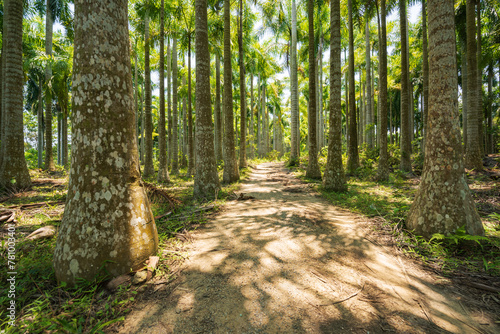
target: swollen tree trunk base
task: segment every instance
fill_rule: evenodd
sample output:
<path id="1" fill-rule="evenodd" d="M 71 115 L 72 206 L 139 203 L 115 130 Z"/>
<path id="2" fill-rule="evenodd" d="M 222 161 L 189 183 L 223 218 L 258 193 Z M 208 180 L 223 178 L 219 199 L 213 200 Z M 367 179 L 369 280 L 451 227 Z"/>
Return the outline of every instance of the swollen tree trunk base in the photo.
<path id="1" fill-rule="evenodd" d="M 104 273 L 116 276 L 141 268 L 148 258 L 156 253 L 158 245 L 158 235 L 146 191 L 141 181 L 135 132 L 130 55 L 128 36 L 127 2 L 96 0 L 87 1 L 79 0 L 75 2 L 75 53 L 73 90 L 72 137 L 72 159 L 66 205 L 54 253 L 54 267 L 57 280 L 73 286 L 80 278 L 91 280 Z M 111 47 L 100 48 L 105 43 Z M 111 93 L 103 95 L 103 90 Z"/>

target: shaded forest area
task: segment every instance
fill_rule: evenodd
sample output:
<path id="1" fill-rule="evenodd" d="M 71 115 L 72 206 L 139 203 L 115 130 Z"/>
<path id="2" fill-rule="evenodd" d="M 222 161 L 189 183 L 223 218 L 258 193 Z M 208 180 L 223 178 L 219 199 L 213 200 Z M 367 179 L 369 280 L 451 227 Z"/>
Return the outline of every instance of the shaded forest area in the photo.
<path id="1" fill-rule="evenodd" d="M 248 200 L 238 189 L 252 168 L 265 161 L 282 161 L 292 173 L 335 205 L 366 216 L 383 244 L 407 255 L 452 285 L 467 286 L 467 293 L 483 296 L 475 307 L 498 313 L 500 305 L 500 15 L 500 5 L 495 1 L 311 1 L 136 1 L 0 0 L 1 82 L 0 101 L 0 219 L 5 267 L 0 271 L 2 304 L 0 328 L 15 332 L 101 332 L 121 320 L 147 290 L 174 281 L 187 254 L 191 231 L 200 227 L 233 201 Z"/>

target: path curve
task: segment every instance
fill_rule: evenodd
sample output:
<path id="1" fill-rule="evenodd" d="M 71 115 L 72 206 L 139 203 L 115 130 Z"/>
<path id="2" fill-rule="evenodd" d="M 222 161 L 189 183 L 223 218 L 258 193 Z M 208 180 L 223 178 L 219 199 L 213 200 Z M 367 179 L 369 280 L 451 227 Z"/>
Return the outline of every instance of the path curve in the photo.
<path id="1" fill-rule="evenodd" d="M 229 202 L 220 214 L 193 233 L 193 241 L 189 248 L 189 257 L 178 280 L 162 290 L 155 289 L 155 295 L 135 306 L 120 328 L 120 333 L 385 333 L 493 333 L 500 329 L 492 323 L 486 330 L 470 312 L 466 311 L 458 296 L 430 274 L 420 269 L 395 251 L 381 245 L 372 237 L 363 217 L 338 208 L 330 204 L 306 184 L 295 178 L 289 170 L 279 163 L 265 163 L 254 168 L 248 180 L 242 184 L 241 192 L 256 198 L 251 200 Z"/>

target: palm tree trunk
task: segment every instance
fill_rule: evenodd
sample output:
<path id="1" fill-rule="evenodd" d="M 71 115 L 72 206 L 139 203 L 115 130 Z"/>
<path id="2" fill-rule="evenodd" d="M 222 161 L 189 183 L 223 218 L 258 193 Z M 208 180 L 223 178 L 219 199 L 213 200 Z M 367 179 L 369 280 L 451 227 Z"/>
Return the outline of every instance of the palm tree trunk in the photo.
<path id="1" fill-rule="evenodd" d="M 478 68 L 477 73 L 477 80 L 478 98 L 477 102 L 478 104 L 477 108 L 478 122 L 478 132 L 480 153 L 481 159 L 485 154 L 485 141 L 484 128 L 483 95 L 482 72 L 483 74 L 482 57 L 482 45 L 481 22 L 481 1 L 477 0 L 476 3 L 477 9 L 476 14 L 477 12 L 477 64 Z"/>
<path id="2" fill-rule="evenodd" d="M 152 105 L 151 88 L 150 53 L 149 26 L 149 15 L 147 13 L 144 21 L 145 33 L 145 105 L 144 113 L 145 117 L 145 139 L 144 137 L 145 144 L 145 159 L 144 176 L 146 177 L 150 176 L 154 174 L 153 157 L 153 129 L 151 105 Z"/>
<path id="3" fill-rule="evenodd" d="M 429 101 L 428 97 L 429 95 L 429 74 L 428 51 L 427 23 L 426 0 L 422 0 L 422 33 L 423 37 L 422 46 L 423 68 L 423 101 L 424 99 L 423 108 L 423 136 L 422 151 L 425 158 L 425 143 L 427 132 L 428 115 Z"/>
<path id="4" fill-rule="evenodd" d="M 175 37 L 173 38 L 172 57 L 172 64 L 173 68 L 172 75 L 173 76 L 172 83 L 173 107 L 172 130 L 172 165 L 171 174 L 176 175 L 180 174 L 179 173 L 178 148 L 178 105 L 177 80 L 178 75 L 177 54 L 177 38 Z"/>
<path id="5" fill-rule="evenodd" d="M 222 146 L 222 123 L 221 100 L 221 96 L 220 73 L 220 57 L 217 52 L 215 61 L 216 63 L 216 86 L 215 109 L 215 118 L 214 116 L 215 122 L 215 152 L 217 161 L 223 161 Z"/>
<path id="6" fill-rule="evenodd" d="M 135 117 L 136 133 L 137 141 L 137 147 L 138 151 L 140 149 L 139 144 L 139 107 L 138 102 L 139 104 L 138 97 L 139 90 L 138 83 L 138 60 L 137 47 L 137 43 L 136 43 L 134 51 L 134 66 L 135 70 L 134 75 L 134 95 Z"/>
<path id="7" fill-rule="evenodd" d="M 494 153 L 493 144 L 493 119 L 492 115 L 493 115 L 492 109 L 493 97 L 492 91 L 493 71 L 493 63 L 491 60 L 488 69 L 488 104 L 486 110 L 487 114 L 486 115 L 487 128 L 486 135 L 486 154 L 490 154 Z"/>
<path id="8" fill-rule="evenodd" d="M 38 138 L 37 144 L 38 154 L 38 168 L 42 168 L 43 166 L 43 160 L 44 140 L 43 117 L 43 80 L 40 79 L 39 84 L 39 94 L 38 103 L 37 120 Z"/>
<path id="9" fill-rule="evenodd" d="M 160 44 L 159 67 L 159 73 L 160 83 L 159 87 L 160 93 L 160 99 L 158 129 L 159 171 L 158 169 L 157 181 L 161 183 L 168 182 L 170 181 L 168 173 L 167 159 L 167 155 L 165 113 L 165 87 L 164 83 L 165 79 L 164 48 L 164 0 L 161 0 L 160 15 Z"/>
<path id="10" fill-rule="evenodd" d="M 254 120 L 254 101 L 253 78 L 253 72 L 254 71 L 250 72 L 250 90 L 251 94 L 250 113 L 250 127 L 249 132 L 250 138 L 249 145 L 250 149 L 249 151 L 250 157 L 252 160 L 255 156 L 255 152 L 254 143 L 255 139 Z"/>
<path id="11" fill-rule="evenodd" d="M 220 188 L 215 158 L 213 133 L 214 129 L 212 121 L 210 84 L 210 59 L 208 39 L 207 14 L 207 0 L 195 0 L 195 43 L 196 65 L 196 81 L 195 94 L 197 101 L 195 106 L 196 110 L 196 169 L 194 179 L 193 195 L 195 198 L 208 199 L 216 198 Z"/>
<path id="12" fill-rule="evenodd" d="M 359 166 L 358 144 L 357 139 L 356 109 L 355 94 L 354 69 L 354 48 L 353 27 L 352 4 L 352 0 L 348 0 L 348 8 L 349 44 L 349 113 L 349 129 L 348 154 L 347 169 L 349 173 L 354 173 Z"/>
<path id="13" fill-rule="evenodd" d="M 466 147 L 467 145 L 468 139 L 467 135 L 468 131 L 468 108 L 467 110 L 468 102 L 468 83 L 467 85 L 468 78 L 467 57 L 466 42 L 462 47 L 462 111 L 463 135 L 463 139 L 464 151 L 467 151 Z"/>
<path id="14" fill-rule="evenodd" d="M 23 189 L 30 186 L 31 182 L 24 154 L 23 108 L 23 68 L 22 53 L 23 13 L 23 0 L 5 0 L 4 5 L 3 28 L 3 49 L 5 53 L 1 56 L 4 60 L 4 68 L 2 72 L 3 77 L 2 102 L 4 104 L 2 110 L 2 119 L 3 132 L 0 153 L 2 160 L 0 167 L 0 187 L 19 189 Z"/>
<path id="15" fill-rule="evenodd" d="M 342 121 L 341 98 L 341 86 L 342 81 L 341 66 L 341 35 L 340 30 L 341 26 L 340 15 L 340 0 L 332 0 L 330 11 L 330 29 L 331 33 L 330 46 L 330 96 L 329 131 L 328 154 L 323 181 L 323 185 L 326 189 L 336 191 L 347 191 L 347 186 L 342 161 Z"/>
<path id="16" fill-rule="evenodd" d="M 232 80 L 231 49 L 230 30 L 230 0 L 225 0 L 224 3 L 224 86 L 225 122 L 224 141 L 225 159 L 224 163 L 223 180 L 224 183 L 232 183 L 239 180 L 239 172 L 236 158 L 234 124 L 233 109 Z"/>
<path id="17" fill-rule="evenodd" d="M 316 63 L 314 41 L 314 0 L 308 0 L 308 5 L 309 47 L 309 97 L 308 120 L 309 151 L 309 160 L 306 172 L 307 177 L 315 179 L 321 179 L 321 173 L 318 162 L 318 154 L 316 132 L 316 118 L 317 114 L 316 109 Z"/>
<path id="18" fill-rule="evenodd" d="M 52 145 L 52 95 L 50 82 L 52 75 L 51 61 L 52 55 L 53 24 L 53 17 L 50 8 L 50 0 L 46 0 L 46 15 L 45 50 L 46 54 L 50 59 L 46 66 L 45 73 L 45 83 L 46 87 L 45 104 L 46 108 L 45 121 L 45 137 L 46 135 L 45 144 L 45 170 L 51 171 L 55 169 L 53 158 Z"/>
<path id="19" fill-rule="evenodd" d="M 427 142 L 426 156 L 420 186 L 408 216 L 407 223 L 410 228 L 415 230 L 416 234 L 429 238 L 435 233 L 453 233 L 462 226 L 472 235 L 484 235 L 484 230 L 465 179 L 458 119 L 458 104 L 456 91 L 458 84 L 456 68 L 456 53 L 453 2 L 446 0 L 430 0 L 429 5 L 429 81 L 431 85 L 429 100 L 429 120 Z"/>
<path id="20" fill-rule="evenodd" d="M 300 139 L 299 138 L 300 134 L 298 125 L 299 119 L 298 93 L 297 62 L 297 23 L 296 0 L 292 0 L 292 7 L 291 12 L 292 19 L 291 45 L 290 56 L 290 81 L 291 103 L 291 150 L 289 164 L 291 166 L 295 166 L 299 164 L 299 149 L 300 151 L 299 143 Z"/>
<path id="21" fill-rule="evenodd" d="M 188 120 L 188 132 L 187 136 L 188 142 L 188 168 L 187 175 L 193 175 L 195 167 L 194 142 L 193 122 L 192 115 L 192 101 L 191 78 L 191 35 L 188 38 L 188 98 L 187 96 L 188 104 L 187 118 Z"/>
<path id="22" fill-rule="evenodd" d="M 404 0 L 400 0 L 399 4 L 400 16 L 401 55 L 401 124 L 401 158 L 400 169 L 405 172 L 412 172 L 411 159 L 411 148 L 409 104 L 409 95 L 408 64 L 407 37 L 407 24 L 406 3 Z"/>
<path id="23" fill-rule="evenodd" d="M 239 0 L 240 9 L 239 22 L 239 30 L 238 34 L 239 48 L 240 81 L 240 139 L 239 162 L 239 167 L 243 168 L 247 167 L 246 154 L 246 98 L 245 75 L 244 53 L 243 48 L 243 4 L 242 0 Z"/>
<path id="24" fill-rule="evenodd" d="M 479 90 L 477 86 L 479 82 L 478 77 L 477 50 L 475 16 L 475 1 L 468 0 L 466 4 L 467 54 L 467 104 L 467 132 L 467 141 L 465 157 L 465 167 L 469 169 L 483 170 L 481 148 L 481 139 L 479 130 L 480 124 L 479 96 L 478 95 Z"/>
<path id="25" fill-rule="evenodd" d="M 167 98 L 168 120 L 168 143 L 167 147 L 168 151 L 167 162 L 168 167 L 171 167 L 172 161 L 172 112 L 171 89 L 171 54 L 170 41 L 171 40 L 167 39 L 167 94 Z"/>
<path id="26" fill-rule="evenodd" d="M 370 41 L 369 18 L 367 13 L 365 21 L 365 46 L 366 52 L 365 50 L 366 73 L 366 84 L 367 88 L 368 96 L 366 100 L 366 112 L 367 118 L 366 127 L 368 128 L 367 135 L 367 143 L 369 148 L 373 149 L 374 145 L 373 134 L 372 106 L 371 95 L 371 66 L 370 53 L 371 55 L 370 46 L 371 46 Z"/>

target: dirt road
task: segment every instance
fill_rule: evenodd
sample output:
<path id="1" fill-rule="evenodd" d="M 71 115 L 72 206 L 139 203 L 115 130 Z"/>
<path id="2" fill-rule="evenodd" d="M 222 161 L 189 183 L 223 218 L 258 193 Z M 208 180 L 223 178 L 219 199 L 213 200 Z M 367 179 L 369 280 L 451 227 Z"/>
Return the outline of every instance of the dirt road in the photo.
<path id="1" fill-rule="evenodd" d="M 266 163 L 255 167 L 248 181 L 242 184 L 241 192 L 256 197 L 250 200 L 229 202 L 223 211 L 193 234 L 194 238 L 189 250 L 189 257 L 179 278 L 163 290 L 157 290 L 146 300 L 136 305 L 120 327 L 120 333 L 387 333 L 500 333 L 500 328 L 488 316 L 468 309 L 467 299 L 453 291 L 444 280 L 422 270 L 391 248 L 381 245 L 371 233 L 365 218 L 332 206 L 307 185 L 295 178 L 281 163 Z"/>

